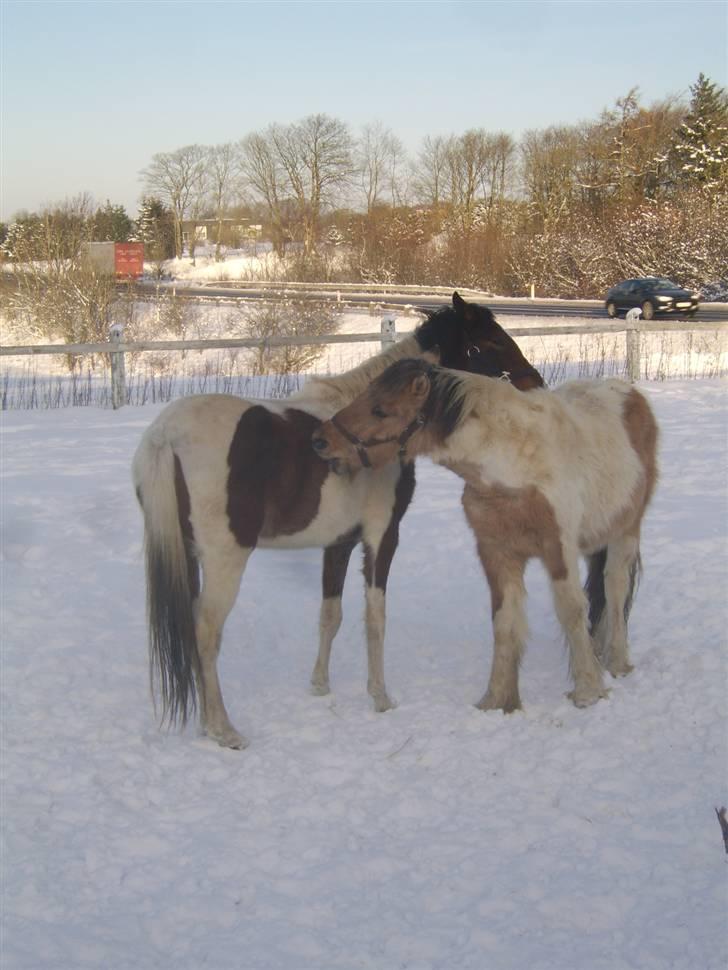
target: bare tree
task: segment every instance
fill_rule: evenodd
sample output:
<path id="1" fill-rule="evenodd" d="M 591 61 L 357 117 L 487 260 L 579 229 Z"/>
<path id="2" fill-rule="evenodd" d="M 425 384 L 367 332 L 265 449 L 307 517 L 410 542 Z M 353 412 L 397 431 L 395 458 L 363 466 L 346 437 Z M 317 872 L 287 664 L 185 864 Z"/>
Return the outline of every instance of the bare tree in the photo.
<path id="1" fill-rule="evenodd" d="M 268 131 L 269 140 L 286 175 L 289 190 L 296 204 L 305 256 L 311 256 L 315 251 L 322 211 L 337 202 L 337 195 L 350 181 L 353 173 L 352 142 L 347 126 L 343 122 L 323 114 L 316 114 L 288 126 L 273 125 Z"/>
<path id="2" fill-rule="evenodd" d="M 391 204 L 393 208 L 407 204 L 410 192 L 410 170 L 407 155 L 402 143 L 394 134 L 390 143 L 390 150 L 388 162 L 389 168 L 389 175 L 388 179 L 391 197 Z"/>
<path id="3" fill-rule="evenodd" d="M 458 215 L 464 231 L 469 231 L 472 227 L 477 202 L 482 201 L 491 208 L 496 200 L 503 198 L 515 151 L 513 140 L 505 133 L 492 134 L 480 129 L 472 129 L 457 137 L 449 139 L 445 152 L 446 168 L 446 180 L 448 200 Z"/>
<path id="4" fill-rule="evenodd" d="M 504 132 L 499 132 L 486 135 L 486 155 L 482 182 L 483 192 L 488 206 L 492 208 L 497 202 L 504 199 L 512 186 L 515 166 L 516 150 L 516 143 L 510 135 Z"/>
<path id="5" fill-rule="evenodd" d="M 656 199 L 664 196 L 672 180 L 670 169 L 670 144 L 680 117 L 680 108 L 672 98 L 659 101 L 647 108 L 640 107 L 637 88 L 632 88 L 625 97 L 617 99 L 614 108 L 603 111 L 598 120 L 581 126 L 577 164 L 578 170 L 577 182 L 581 193 L 581 201 L 592 214 L 605 218 L 614 205 L 632 207 L 644 198 Z"/>
<path id="6" fill-rule="evenodd" d="M 286 173 L 275 149 L 270 132 L 264 133 L 251 133 L 239 143 L 240 156 L 239 163 L 242 178 L 266 205 L 271 225 L 271 233 L 274 250 L 279 256 L 283 255 L 287 233 L 286 202 L 288 189 Z"/>
<path id="7" fill-rule="evenodd" d="M 208 151 L 208 180 L 210 197 L 218 224 L 216 247 L 216 260 L 221 260 L 221 251 L 223 231 L 223 220 L 232 200 L 232 196 L 238 180 L 239 146 L 229 142 L 215 146 Z"/>
<path id="8" fill-rule="evenodd" d="M 413 169 L 413 186 L 416 199 L 436 210 L 443 209 L 449 211 L 449 220 L 462 234 L 469 235 L 483 211 L 491 210 L 508 195 L 513 186 L 516 154 L 516 146 L 512 137 L 504 132 L 490 133 L 482 129 L 471 129 L 460 135 L 440 136 L 426 136 Z"/>
<path id="9" fill-rule="evenodd" d="M 539 227 L 555 223 L 561 217 L 569 214 L 578 190 L 578 164 L 580 152 L 580 137 L 578 128 L 566 126 L 553 126 L 546 129 L 525 132 L 521 142 L 522 170 L 523 184 L 527 200 Z"/>
<path id="10" fill-rule="evenodd" d="M 401 191 L 398 183 L 404 152 L 401 141 L 388 129 L 386 129 L 378 122 L 364 126 L 356 147 L 355 162 L 368 213 L 387 195 L 393 207 L 401 200 Z"/>
<path id="11" fill-rule="evenodd" d="M 604 113 L 603 122 L 610 134 L 612 143 L 611 159 L 611 174 L 615 198 L 618 203 L 631 205 L 645 197 L 654 198 L 668 181 L 669 148 L 674 130 L 678 122 L 680 111 L 671 100 L 654 103 L 649 109 L 639 105 L 639 89 L 633 88 L 623 97 L 617 99 L 613 111 Z"/>
<path id="12" fill-rule="evenodd" d="M 253 337 L 266 340 L 272 337 L 317 337 L 333 334 L 339 329 L 340 321 L 331 304 L 308 301 L 287 300 L 279 303 L 262 304 L 246 310 L 242 331 L 246 337 Z M 308 368 L 321 357 L 325 349 L 324 344 L 306 344 L 302 345 L 286 345 L 274 348 L 263 346 L 253 351 L 252 374 L 284 374 L 297 373 Z"/>
<path id="13" fill-rule="evenodd" d="M 437 209 L 444 200 L 447 169 L 448 148 L 450 139 L 440 136 L 425 136 L 417 161 L 413 167 L 413 186 L 416 199 L 422 203 Z"/>
<path id="14" fill-rule="evenodd" d="M 147 188 L 168 204 L 173 214 L 175 229 L 175 250 L 177 258 L 181 257 L 183 249 L 182 224 L 187 214 L 192 210 L 199 208 L 201 199 L 204 195 L 207 170 L 207 150 L 199 145 L 189 145 L 172 152 L 155 154 L 150 165 L 141 171 L 140 175 Z"/>

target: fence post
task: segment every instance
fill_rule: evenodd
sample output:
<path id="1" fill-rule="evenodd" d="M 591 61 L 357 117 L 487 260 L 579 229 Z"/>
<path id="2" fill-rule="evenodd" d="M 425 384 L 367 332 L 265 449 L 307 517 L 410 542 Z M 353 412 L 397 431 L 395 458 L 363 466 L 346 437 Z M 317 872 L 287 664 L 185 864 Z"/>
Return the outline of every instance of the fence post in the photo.
<path id="1" fill-rule="evenodd" d="M 380 326 L 381 338 L 381 349 L 383 350 L 395 342 L 396 334 L 396 318 L 394 314 L 387 314 L 381 318 Z"/>
<path id="2" fill-rule="evenodd" d="M 630 381 L 634 383 L 640 379 L 641 369 L 641 355 L 639 321 L 642 312 L 640 308 L 631 308 L 626 315 L 626 357 L 627 373 Z"/>
<path id="3" fill-rule="evenodd" d="M 109 353 L 111 369 L 111 392 L 112 408 L 117 409 L 124 405 L 126 396 L 125 379 L 125 356 L 123 352 L 113 351 Z M 124 324 L 113 324 L 109 329 L 109 340 L 112 345 L 120 343 L 123 336 Z"/>

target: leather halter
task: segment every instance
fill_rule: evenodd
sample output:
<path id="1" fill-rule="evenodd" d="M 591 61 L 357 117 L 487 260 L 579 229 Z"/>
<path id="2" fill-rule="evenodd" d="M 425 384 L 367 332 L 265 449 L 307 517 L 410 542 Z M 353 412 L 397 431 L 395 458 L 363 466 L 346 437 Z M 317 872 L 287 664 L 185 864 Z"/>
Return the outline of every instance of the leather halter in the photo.
<path id="1" fill-rule="evenodd" d="M 348 430 L 335 416 L 331 418 L 331 422 L 334 426 L 355 448 L 362 466 L 366 468 L 372 468 L 367 449 L 376 446 L 396 442 L 400 445 L 398 453 L 399 460 L 403 463 L 407 443 L 412 436 L 425 425 L 426 419 L 423 412 L 419 412 L 404 430 L 398 435 L 394 435 L 384 438 L 371 438 L 364 441 Z"/>

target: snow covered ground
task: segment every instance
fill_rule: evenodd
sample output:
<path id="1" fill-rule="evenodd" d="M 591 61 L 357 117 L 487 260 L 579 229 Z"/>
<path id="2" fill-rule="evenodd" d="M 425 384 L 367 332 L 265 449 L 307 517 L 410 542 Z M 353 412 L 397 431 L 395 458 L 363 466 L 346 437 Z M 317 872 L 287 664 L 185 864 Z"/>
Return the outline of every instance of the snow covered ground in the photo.
<path id="1" fill-rule="evenodd" d="M 461 482 L 448 472 L 421 461 L 415 501 L 404 522 L 388 598 L 387 682 L 399 706 L 388 714 L 373 714 L 365 691 L 362 577 L 353 566 L 345 590 L 345 621 L 333 650 L 331 696 L 314 698 L 306 689 L 316 649 L 320 552 L 261 552 L 253 556 L 225 635 L 221 671 L 229 712 L 252 743 L 244 752 L 225 751 L 188 728 L 182 734 L 158 732 L 148 694 L 140 520 L 129 481 L 130 455 L 158 407 L 11 412 L 2 415 L 2 927 L 0 962 L 5 970 L 201 970 L 723 970 L 727 959 L 727 858 L 714 808 L 728 803 L 727 755 L 728 505 L 725 385 L 712 380 L 645 384 L 662 426 L 662 479 L 643 534 L 644 576 L 631 623 L 635 671 L 595 707 L 579 711 L 568 703 L 566 659 L 540 567 L 528 570 L 531 641 L 520 679 L 525 710 L 507 717 L 475 710 L 490 664 L 489 596 L 459 504 Z"/>

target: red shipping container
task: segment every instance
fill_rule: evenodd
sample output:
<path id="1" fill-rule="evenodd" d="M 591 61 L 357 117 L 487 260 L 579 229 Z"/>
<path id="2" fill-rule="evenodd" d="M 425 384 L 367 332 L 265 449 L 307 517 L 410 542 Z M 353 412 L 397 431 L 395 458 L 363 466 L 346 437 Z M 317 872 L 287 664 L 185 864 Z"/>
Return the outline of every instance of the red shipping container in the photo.
<path id="1" fill-rule="evenodd" d="M 132 242 L 128 243 L 115 243 L 115 274 L 117 278 L 138 278 L 142 276 L 144 271 L 144 244 L 139 242 Z"/>

